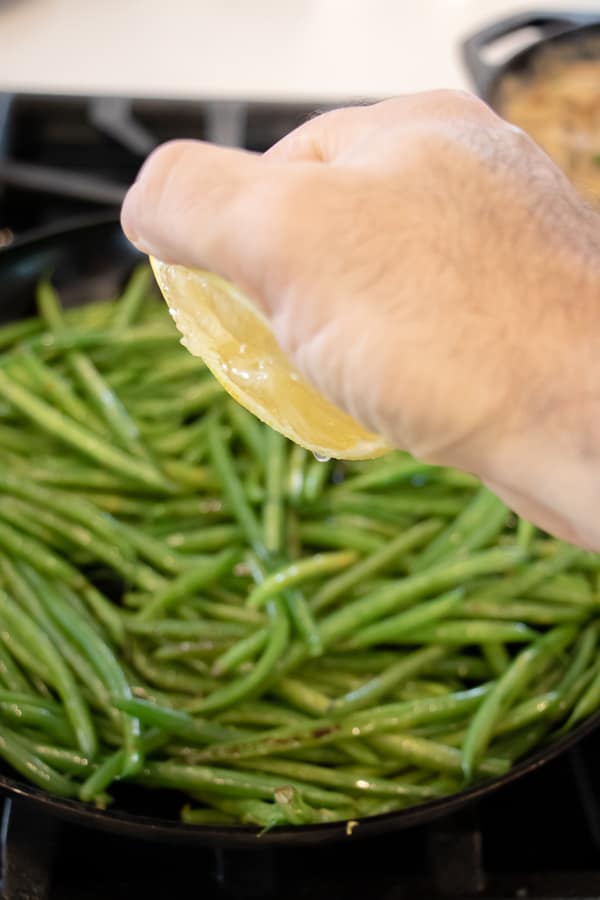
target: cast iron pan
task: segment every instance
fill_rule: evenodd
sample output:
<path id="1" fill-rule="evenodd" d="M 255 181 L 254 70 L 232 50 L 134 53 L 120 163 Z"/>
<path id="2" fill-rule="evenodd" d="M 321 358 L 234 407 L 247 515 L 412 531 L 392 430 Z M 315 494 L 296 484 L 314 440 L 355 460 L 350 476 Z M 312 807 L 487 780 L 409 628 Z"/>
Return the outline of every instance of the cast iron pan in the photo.
<path id="1" fill-rule="evenodd" d="M 50 273 L 66 304 L 70 305 L 116 295 L 139 255 L 125 238 L 113 215 L 80 222 L 71 228 L 40 233 L 0 252 L 0 321 L 9 321 L 34 313 L 34 289 L 39 278 Z M 255 830 L 248 827 L 186 826 L 177 819 L 182 797 L 166 791 L 155 791 L 123 785 L 113 792 L 116 799 L 114 807 L 104 812 L 77 801 L 58 799 L 13 778 L 9 770 L 0 766 L 0 792 L 20 798 L 60 817 L 116 833 L 143 838 L 202 844 L 263 847 L 269 844 L 310 844 L 345 839 L 345 822 L 275 830 L 257 839 Z M 366 836 L 420 824 L 450 813 L 534 770 L 576 743 L 600 724 L 600 712 L 565 737 L 544 748 L 516 766 L 504 776 L 475 786 L 452 796 L 400 812 L 363 819 L 353 833 L 353 837 Z"/>
<path id="2" fill-rule="evenodd" d="M 462 53 L 465 64 L 478 94 L 494 108 L 499 88 L 505 76 L 509 74 L 526 74 L 534 58 L 539 51 L 549 46 L 573 45 L 582 56 L 588 52 L 586 47 L 587 41 L 600 38 L 600 7 L 598 13 L 565 11 L 534 11 L 520 13 L 494 22 L 467 38 L 462 45 Z M 514 54 L 501 63 L 490 63 L 489 51 L 503 39 L 534 28 L 538 37 L 523 50 Z M 597 59 L 597 48 L 594 55 Z"/>

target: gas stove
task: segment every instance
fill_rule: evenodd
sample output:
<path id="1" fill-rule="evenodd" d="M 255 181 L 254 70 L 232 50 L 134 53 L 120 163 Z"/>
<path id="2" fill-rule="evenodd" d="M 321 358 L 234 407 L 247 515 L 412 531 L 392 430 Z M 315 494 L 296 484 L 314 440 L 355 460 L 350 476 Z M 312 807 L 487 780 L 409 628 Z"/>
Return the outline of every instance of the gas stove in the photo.
<path id="1" fill-rule="evenodd" d="M 29 230 L 68 221 L 102 208 L 118 210 L 127 185 L 131 183 L 145 157 L 160 143 L 173 138 L 201 139 L 229 146 L 238 146 L 261 152 L 317 111 L 326 111 L 326 104 L 316 110 L 314 105 L 219 101 L 155 101 L 120 98 L 6 94 L 0 93 L 0 247 Z"/>
<path id="2" fill-rule="evenodd" d="M 0 897 L 4 900 L 143 900 L 201 897 L 205 900 L 402 900 L 514 900 L 600 900 L 600 735 L 592 735 L 569 753 L 456 815 L 425 826 L 360 840 L 360 825 L 352 837 L 336 845 L 266 848 L 258 837 L 253 850 L 236 851 L 153 843 L 111 835 L 60 821 L 19 799 L 0 800 Z M 160 142 L 177 137 L 197 138 L 262 151 L 318 110 L 313 105 L 289 104 L 155 101 L 115 98 L 0 94 L 0 247 L 48 226 L 62 226 L 103 209 L 118 213 L 121 197 L 147 154 Z"/>

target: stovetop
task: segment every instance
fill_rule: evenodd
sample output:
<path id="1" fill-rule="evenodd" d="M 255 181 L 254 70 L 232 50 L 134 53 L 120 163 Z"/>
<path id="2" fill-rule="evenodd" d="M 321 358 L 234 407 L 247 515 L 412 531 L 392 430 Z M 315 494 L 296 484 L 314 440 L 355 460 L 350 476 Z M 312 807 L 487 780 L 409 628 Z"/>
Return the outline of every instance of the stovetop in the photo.
<path id="1" fill-rule="evenodd" d="M 361 840 L 356 829 L 354 835 L 335 845 L 265 848 L 258 837 L 253 850 L 225 850 L 144 842 L 58 822 L 22 801 L 4 802 L 0 860 L 0 896 L 6 900 L 189 900 L 403 900 L 599 900 L 600 890 L 600 735 L 591 735 L 574 750 L 457 815 L 424 826 Z"/>
<path id="2" fill-rule="evenodd" d="M 254 850 L 230 851 L 146 843 L 61 823 L 21 800 L 0 801 L 0 897 L 5 900 L 184 900 L 326 900 L 429 900 L 478 898 L 482 900 L 600 900 L 600 735 L 591 735 L 572 752 L 480 802 L 463 813 L 426 826 L 361 841 L 359 825 L 353 836 L 336 845 L 267 850 L 258 838 Z M 158 101 L 107 98 L 0 95 L 0 248 L 33 230 L 68 222 L 104 208 L 118 213 L 119 202 L 146 155 L 160 142 L 175 137 L 199 138 L 262 151 L 316 111 L 311 105 Z"/>
<path id="3" fill-rule="evenodd" d="M 119 98 L 5 94 L 0 93 L 0 247 L 26 231 L 73 218 L 103 207 L 117 211 L 127 185 L 132 182 L 144 158 L 160 143 L 173 138 L 193 138 L 262 152 L 316 111 L 314 105 L 223 101 L 156 101 Z"/>

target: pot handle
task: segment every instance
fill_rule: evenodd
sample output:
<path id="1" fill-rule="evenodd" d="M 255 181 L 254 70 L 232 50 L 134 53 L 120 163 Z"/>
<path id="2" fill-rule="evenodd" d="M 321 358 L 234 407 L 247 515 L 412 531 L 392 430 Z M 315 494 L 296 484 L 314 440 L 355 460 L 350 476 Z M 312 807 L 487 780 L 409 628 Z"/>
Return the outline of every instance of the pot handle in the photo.
<path id="1" fill-rule="evenodd" d="M 499 39 L 528 28 L 537 28 L 542 39 L 600 19 L 598 14 L 553 11 L 548 13 L 533 11 L 515 14 L 484 27 L 463 41 L 461 48 L 463 60 L 479 95 L 486 98 L 492 82 L 501 66 L 491 64 L 485 60 L 484 51 Z"/>

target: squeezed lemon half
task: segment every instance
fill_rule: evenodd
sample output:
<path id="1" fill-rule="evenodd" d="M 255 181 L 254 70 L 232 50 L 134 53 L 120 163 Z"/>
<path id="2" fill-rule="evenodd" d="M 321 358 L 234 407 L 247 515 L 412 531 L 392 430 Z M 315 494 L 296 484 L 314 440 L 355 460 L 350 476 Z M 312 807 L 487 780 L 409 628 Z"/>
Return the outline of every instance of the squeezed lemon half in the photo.
<path id="1" fill-rule="evenodd" d="M 277 343 L 267 320 L 231 283 L 212 273 L 164 263 L 151 257 L 152 269 L 176 325 L 182 336 L 182 344 L 194 355 L 200 357 L 229 394 L 238 402 L 272 428 L 315 454 L 318 458 L 363 459 L 380 456 L 390 449 L 381 437 L 366 430 L 325 398 L 297 372 Z"/>

